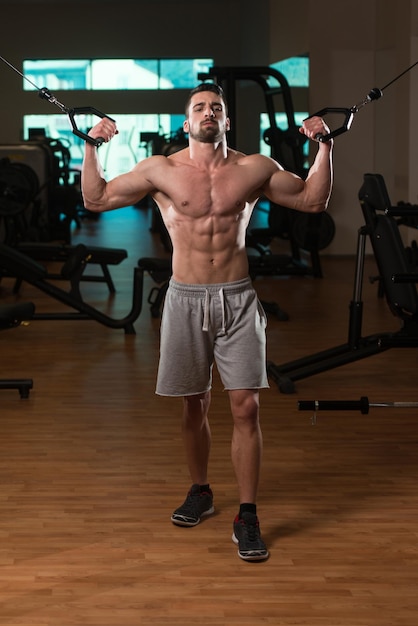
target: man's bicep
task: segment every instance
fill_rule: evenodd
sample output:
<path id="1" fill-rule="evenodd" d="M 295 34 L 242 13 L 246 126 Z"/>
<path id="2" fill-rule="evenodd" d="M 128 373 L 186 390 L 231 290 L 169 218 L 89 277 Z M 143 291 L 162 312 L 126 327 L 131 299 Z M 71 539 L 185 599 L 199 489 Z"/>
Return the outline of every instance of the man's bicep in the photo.
<path id="1" fill-rule="evenodd" d="M 266 182 L 262 189 L 263 194 L 270 200 L 275 203 L 291 208 L 296 208 L 299 203 L 300 197 L 303 193 L 305 185 L 303 180 L 298 176 L 289 172 L 281 170 L 277 170 Z"/>
<path id="2" fill-rule="evenodd" d="M 111 202 L 115 202 L 122 203 L 121 206 L 126 206 L 137 202 L 155 189 L 152 184 L 148 179 L 145 174 L 134 168 L 131 172 L 119 175 L 108 183 L 107 188 L 108 195 Z"/>

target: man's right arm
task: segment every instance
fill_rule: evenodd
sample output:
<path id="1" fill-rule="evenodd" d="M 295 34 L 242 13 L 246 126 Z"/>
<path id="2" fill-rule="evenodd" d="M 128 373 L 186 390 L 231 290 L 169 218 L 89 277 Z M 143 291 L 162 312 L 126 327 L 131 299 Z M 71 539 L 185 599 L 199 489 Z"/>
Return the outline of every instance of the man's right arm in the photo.
<path id="1" fill-rule="evenodd" d="M 110 181 L 106 180 L 104 172 L 100 162 L 97 148 L 86 142 L 81 175 L 81 188 L 83 199 L 83 203 L 86 209 L 95 212 L 103 212 L 135 204 L 149 193 L 154 191 L 154 186 L 147 177 L 151 164 L 155 157 L 151 157 L 139 163 L 129 172 L 116 177 Z M 107 143 L 117 132 L 115 124 L 107 118 L 103 118 L 88 134 L 95 138 L 102 137 Z"/>

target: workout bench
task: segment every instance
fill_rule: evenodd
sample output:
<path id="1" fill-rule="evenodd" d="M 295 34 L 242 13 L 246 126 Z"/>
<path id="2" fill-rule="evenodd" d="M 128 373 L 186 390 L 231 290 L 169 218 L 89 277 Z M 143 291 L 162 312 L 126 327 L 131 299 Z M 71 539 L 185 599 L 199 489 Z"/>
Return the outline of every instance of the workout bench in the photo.
<path id="1" fill-rule="evenodd" d="M 80 291 L 80 283 L 91 252 L 82 244 L 75 246 L 71 254 L 63 265 L 61 270 L 60 279 L 68 281 L 70 286 L 69 290 L 62 289 L 51 282 L 51 278 L 46 268 L 33 259 L 14 248 L 0 244 L 0 274 L 14 277 L 19 281 L 25 281 L 39 289 L 53 298 L 76 310 L 76 312 L 35 313 L 32 319 L 53 320 L 94 320 L 108 327 L 116 329 L 123 328 L 127 334 L 136 334 L 133 324 L 140 315 L 142 308 L 143 284 L 143 270 L 139 267 L 134 268 L 132 304 L 130 312 L 123 319 L 114 319 L 84 301 Z"/>
<path id="2" fill-rule="evenodd" d="M 115 287 L 108 266 L 111 265 L 117 265 L 127 258 L 127 251 L 123 249 L 117 249 L 101 247 L 88 246 L 86 247 L 88 254 L 88 264 L 96 264 L 100 266 L 102 272 L 102 276 L 88 275 L 84 274 L 80 277 L 82 281 L 98 282 L 105 282 L 109 289 L 110 293 L 115 293 Z M 22 242 L 18 244 L 17 249 L 24 254 L 37 261 L 48 263 L 49 262 L 58 262 L 65 263 L 75 252 L 77 246 L 67 244 L 57 245 L 51 244 Z M 61 280 L 64 279 L 60 273 L 48 273 L 48 279 Z M 21 281 L 19 278 L 16 282 L 15 291 L 19 290 Z"/>

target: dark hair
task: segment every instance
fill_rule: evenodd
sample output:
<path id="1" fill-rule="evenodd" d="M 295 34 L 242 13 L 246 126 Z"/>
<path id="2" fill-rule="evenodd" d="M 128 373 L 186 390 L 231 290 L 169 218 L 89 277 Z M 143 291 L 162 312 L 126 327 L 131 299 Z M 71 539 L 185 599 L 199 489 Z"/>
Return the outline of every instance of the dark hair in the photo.
<path id="1" fill-rule="evenodd" d="M 185 109 L 186 117 L 187 117 L 190 104 L 192 97 L 196 94 L 202 92 L 208 92 L 206 91 L 212 92 L 221 97 L 226 109 L 226 113 L 228 112 L 228 108 L 224 92 L 221 86 L 214 83 L 206 82 L 198 85 L 190 91 L 188 98 L 186 102 Z"/>

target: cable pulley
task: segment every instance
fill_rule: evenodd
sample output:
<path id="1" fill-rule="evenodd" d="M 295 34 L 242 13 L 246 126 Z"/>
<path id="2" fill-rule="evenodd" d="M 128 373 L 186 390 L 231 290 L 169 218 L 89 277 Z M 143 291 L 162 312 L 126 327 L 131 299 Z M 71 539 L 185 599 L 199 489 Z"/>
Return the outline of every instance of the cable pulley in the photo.
<path id="1" fill-rule="evenodd" d="M 68 116 L 72 129 L 73 134 L 79 137 L 88 143 L 97 147 L 101 146 L 105 141 L 102 137 L 96 138 L 90 137 L 87 133 L 80 131 L 76 122 L 75 116 L 89 114 L 94 115 L 100 118 L 107 118 L 114 121 L 112 118 L 93 107 L 68 107 L 59 101 L 46 87 L 40 88 L 30 79 L 21 72 L 18 69 L 2 56 L 0 54 L 0 60 L 2 61 L 25 80 L 33 86 L 38 92 L 39 97 L 46 100 L 57 107 Z"/>

